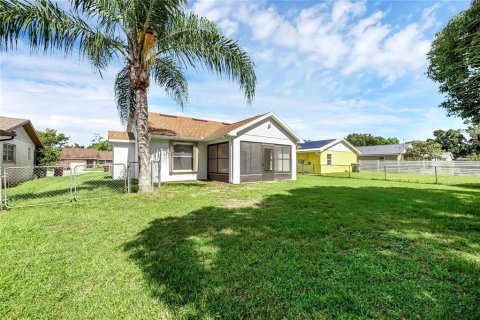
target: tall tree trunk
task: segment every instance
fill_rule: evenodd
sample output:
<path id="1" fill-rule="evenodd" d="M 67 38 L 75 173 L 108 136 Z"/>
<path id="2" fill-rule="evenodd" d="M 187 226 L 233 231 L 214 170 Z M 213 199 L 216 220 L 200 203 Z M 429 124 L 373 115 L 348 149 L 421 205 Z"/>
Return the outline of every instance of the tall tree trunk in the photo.
<path id="1" fill-rule="evenodd" d="M 139 166 L 139 193 L 149 193 L 153 190 L 151 178 L 150 153 L 149 148 L 148 116 L 148 107 L 147 92 L 149 85 L 149 75 L 145 70 L 137 65 L 136 67 L 132 67 L 131 72 L 131 78 L 132 86 L 135 92 L 136 104 L 135 113 L 137 136 L 137 146 Z"/>
<path id="2" fill-rule="evenodd" d="M 136 89 L 135 92 L 136 96 L 137 122 L 137 142 L 139 161 L 139 193 L 147 193 L 152 192 L 151 170 L 150 161 L 149 143 L 148 122 L 148 105 L 146 89 Z"/>

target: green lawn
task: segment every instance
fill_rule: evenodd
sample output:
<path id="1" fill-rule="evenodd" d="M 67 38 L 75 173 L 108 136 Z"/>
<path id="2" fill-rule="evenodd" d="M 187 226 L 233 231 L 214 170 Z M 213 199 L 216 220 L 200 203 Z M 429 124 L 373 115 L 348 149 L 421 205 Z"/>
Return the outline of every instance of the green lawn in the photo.
<path id="1" fill-rule="evenodd" d="M 7 191 L 8 207 L 27 206 L 56 203 L 68 202 L 72 199 L 74 190 L 71 190 L 72 181 L 75 180 L 77 185 L 76 200 L 85 200 L 102 197 L 108 197 L 119 194 L 125 193 L 125 180 L 112 180 L 111 173 L 93 170 L 79 174 L 74 177 L 67 176 L 47 177 L 23 182 L 13 187 L 9 187 Z"/>
<path id="2" fill-rule="evenodd" d="M 198 182 L 162 186 L 151 196 L 132 194 L 66 205 L 15 209 L 0 215 L 0 318 L 92 318 L 219 319 L 394 318 L 479 319 L 480 312 L 480 190 L 473 188 L 301 175 L 297 182 L 266 183 L 238 185 Z"/>
<path id="3" fill-rule="evenodd" d="M 471 188 L 476 188 L 480 189 L 480 176 L 455 176 L 437 175 L 437 181 L 434 174 L 401 173 L 399 173 L 388 171 L 386 177 L 387 181 L 408 182 L 432 184 L 438 183 L 444 185 L 450 185 Z M 385 173 L 381 171 L 379 172 L 369 171 L 353 172 L 344 171 L 346 172 L 323 173 L 322 176 L 339 177 L 348 177 L 360 179 L 385 180 Z"/>

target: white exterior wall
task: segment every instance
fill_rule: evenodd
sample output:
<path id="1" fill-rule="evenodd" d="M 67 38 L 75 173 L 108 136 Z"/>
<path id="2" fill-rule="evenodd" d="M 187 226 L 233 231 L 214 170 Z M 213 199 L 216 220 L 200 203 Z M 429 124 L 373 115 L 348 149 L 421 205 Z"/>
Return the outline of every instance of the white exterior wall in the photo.
<path id="1" fill-rule="evenodd" d="M 170 144 L 171 140 L 166 139 L 152 138 L 150 141 L 150 150 L 151 160 L 156 161 L 160 161 L 160 182 L 184 181 L 201 180 L 207 179 L 207 143 L 203 142 L 192 142 L 193 143 L 197 143 L 198 147 L 198 172 L 176 173 L 171 172 L 170 153 Z M 158 184 L 158 169 L 155 164 L 153 168 L 155 172 L 153 172 L 154 182 Z M 192 141 L 185 141 L 190 142 Z"/>
<path id="2" fill-rule="evenodd" d="M 327 150 L 337 151 L 346 152 L 355 152 L 347 146 L 343 141 L 340 141 L 340 142 L 328 148 Z"/>
<path id="3" fill-rule="evenodd" d="M 112 174 L 114 179 L 120 179 L 124 178 L 125 171 L 123 171 L 124 167 L 126 169 L 128 165 L 128 162 L 136 161 L 135 154 L 135 145 L 133 142 L 129 142 L 125 141 L 126 142 L 112 142 L 112 153 L 113 157 L 112 162 L 114 164 L 124 164 L 125 167 L 112 165 L 112 169 L 113 173 Z"/>
<path id="4" fill-rule="evenodd" d="M 294 141 L 284 129 L 275 121 L 270 119 L 267 119 L 257 124 L 254 128 L 249 128 L 243 132 L 240 132 L 238 136 L 233 140 L 232 147 L 233 158 L 232 165 L 233 165 L 231 179 L 231 183 L 237 184 L 240 183 L 240 143 L 243 141 L 264 143 L 267 144 L 291 145 L 291 160 L 292 180 L 296 180 L 296 145 Z"/>
<path id="5" fill-rule="evenodd" d="M 13 140 L 0 142 L 0 150 L 2 154 L 2 157 L 0 157 L 0 165 L 4 168 L 10 167 L 29 166 L 33 166 L 35 157 L 35 145 L 26 131 L 23 127 L 14 130 L 16 134 L 15 138 Z M 16 156 L 15 163 L 3 163 L 3 143 L 7 144 L 11 144 L 16 146 Z M 30 159 L 28 159 L 28 150 L 30 147 Z"/>

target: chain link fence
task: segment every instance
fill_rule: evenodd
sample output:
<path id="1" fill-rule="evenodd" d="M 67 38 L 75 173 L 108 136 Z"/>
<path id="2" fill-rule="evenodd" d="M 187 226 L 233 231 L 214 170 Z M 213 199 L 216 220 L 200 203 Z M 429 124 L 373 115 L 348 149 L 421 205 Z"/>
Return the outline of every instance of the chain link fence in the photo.
<path id="1" fill-rule="evenodd" d="M 127 176 L 127 167 L 123 164 L 106 164 L 97 166 L 87 165 L 75 165 L 73 178 L 74 182 L 74 199 L 77 201 L 108 197 L 118 194 L 128 193 Z"/>
<path id="2" fill-rule="evenodd" d="M 480 188 L 480 162 L 476 165 L 471 164 L 462 166 L 442 165 L 433 163 L 413 164 L 403 163 L 400 165 L 396 165 L 391 164 L 382 166 L 378 165 L 367 166 L 362 164 L 340 165 L 329 165 L 299 164 L 296 171 L 300 174 L 313 174 L 321 176 L 344 177 L 362 179 L 407 182 L 452 185 L 468 187 Z"/>
<path id="3" fill-rule="evenodd" d="M 64 203 L 72 201 L 72 172 L 68 166 L 37 166 L 33 167 L 9 167 L 4 170 L 2 187 L 4 192 L 3 200 L 6 208 L 25 206 L 31 206 L 55 203 Z"/>
<path id="4" fill-rule="evenodd" d="M 1 174 L 0 179 L 1 207 L 11 208 L 20 207 L 45 205 L 71 202 L 113 196 L 117 194 L 122 194 L 127 192 L 128 173 L 124 164 L 107 164 L 98 166 L 76 165 L 75 167 L 65 166 L 37 166 L 11 167 L 5 168 Z"/>

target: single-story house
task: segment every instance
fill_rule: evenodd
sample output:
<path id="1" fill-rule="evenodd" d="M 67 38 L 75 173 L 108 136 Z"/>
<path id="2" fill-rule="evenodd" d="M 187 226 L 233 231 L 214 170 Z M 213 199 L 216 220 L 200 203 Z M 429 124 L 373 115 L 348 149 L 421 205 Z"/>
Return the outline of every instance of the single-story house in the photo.
<path id="1" fill-rule="evenodd" d="M 362 161 L 363 160 L 377 160 L 375 161 L 392 160 L 399 161 L 404 160 L 404 155 L 408 148 L 410 147 L 410 143 L 401 143 L 403 144 L 380 145 L 369 146 L 357 147 L 361 154 L 358 156 L 358 160 Z"/>
<path id="2" fill-rule="evenodd" d="M 356 164 L 360 151 L 346 140 L 341 138 L 339 139 L 332 139 L 304 142 L 297 150 L 298 171 L 321 174 L 321 173 L 342 172 L 351 170 L 351 165 Z"/>
<path id="3" fill-rule="evenodd" d="M 303 141 L 285 122 L 272 112 L 252 117 L 235 123 L 230 123 L 150 112 L 148 116 L 148 128 L 150 136 L 150 159 L 155 164 L 152 174 L 154 183 L 173 181 L 200 180 L 206 179 L 234 183 L 296 179 L 296 146 Z M 108 140 L 112 143 L 113 151 L 113 162 L 126 164 L 138 161 L 136 144 L 135 129 L 130 132 L 109 131 Z M 117 172 L 114 167 L 114 177 L 121 177 L 122 172 Z"/>
<path id="4" fill-rule="evenodd" d="M 64 148 L 61 153 L 60 158 L 59 164 L 68 165 L 73 168 L 76 166 L 94 166 L 98 165 L 111 164 L 112 162 L 113 155 L 112 151 L 99 151 L 95 149 L 91 148 Z"/>
<path id="5" fill-rule="evenodd" d="M 0 116 L 0 148 L 2 151 L 2 156 L 0 159 L 0 166 L 3 170 L 8 167 L 33 166 L 36 164 L 35 151 L 44 147 L 30 120 L 24 119 L 6 117 Z"/>

